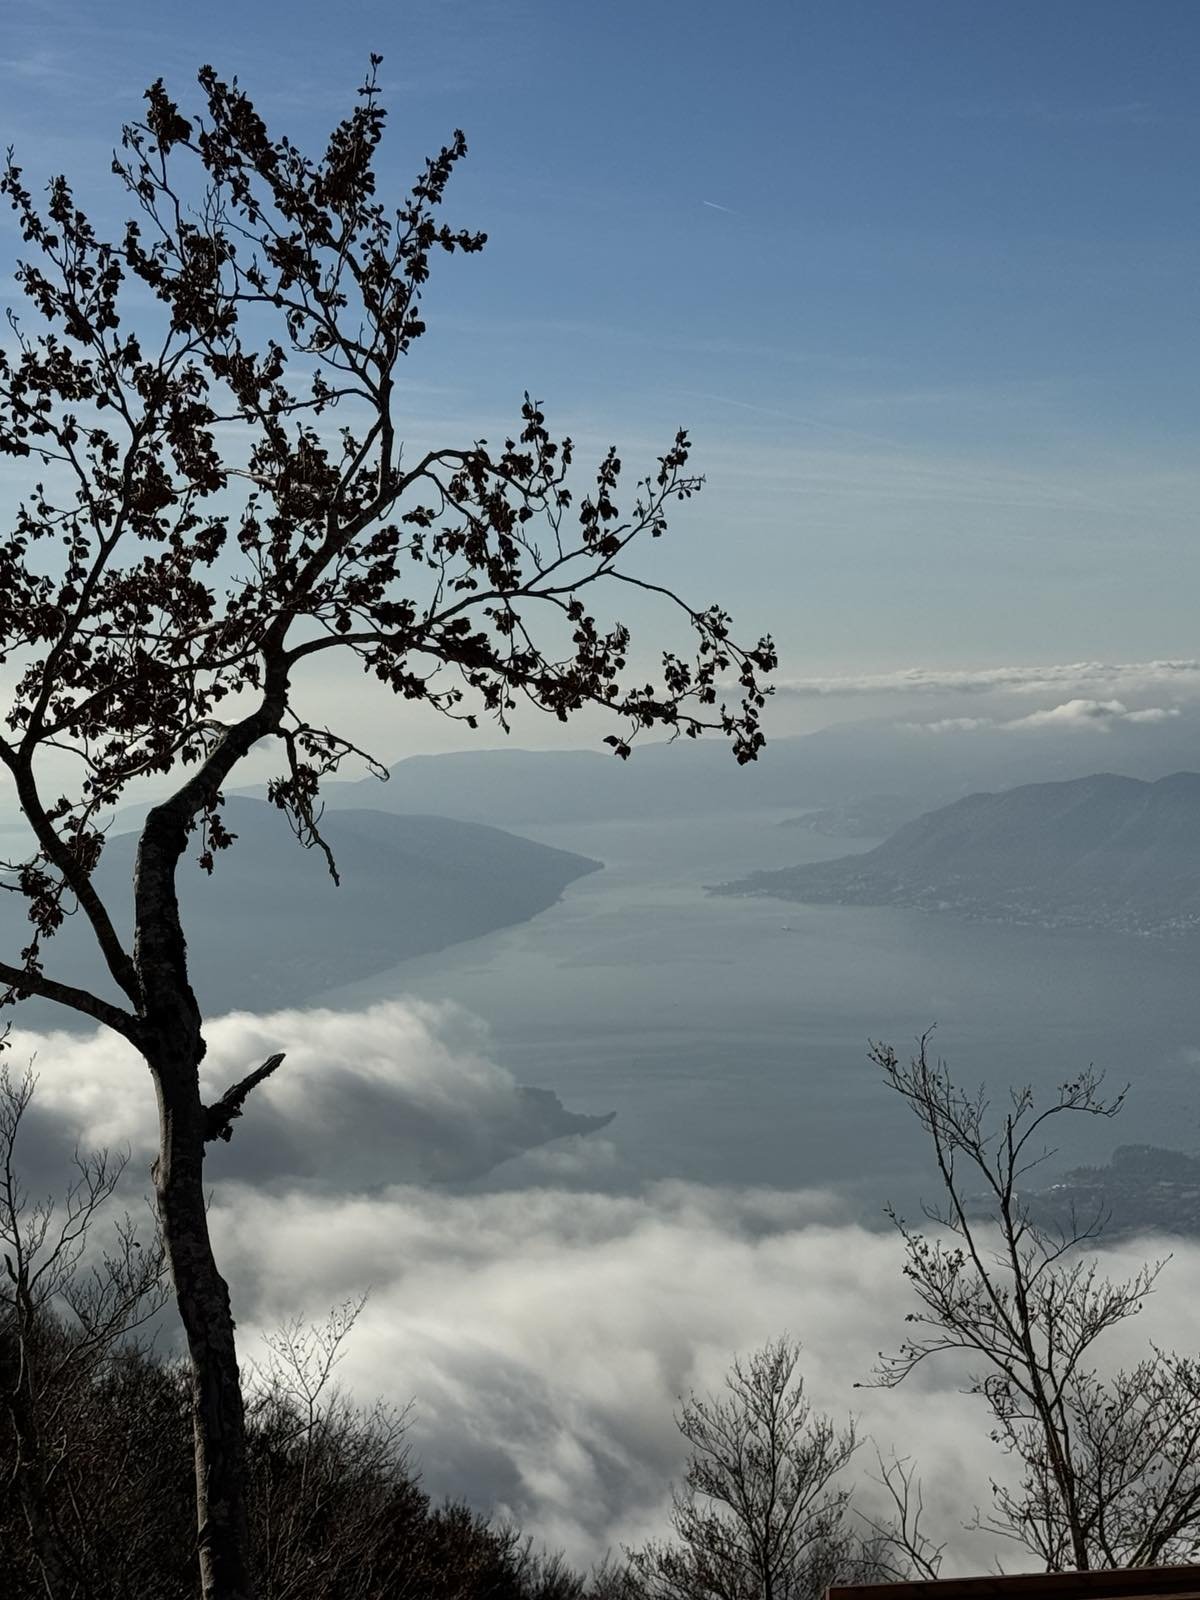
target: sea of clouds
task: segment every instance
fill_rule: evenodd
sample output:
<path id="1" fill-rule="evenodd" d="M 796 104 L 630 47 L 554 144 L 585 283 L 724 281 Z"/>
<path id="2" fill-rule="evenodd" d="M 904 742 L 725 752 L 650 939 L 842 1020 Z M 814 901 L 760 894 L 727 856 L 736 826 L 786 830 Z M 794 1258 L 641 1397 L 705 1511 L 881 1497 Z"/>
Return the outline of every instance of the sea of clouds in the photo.
<path id="1" fill-rule="evenodd" d="M 217 1093 L 273 1051 L 287 1050 L 285 1066 L 254 1095 L 230 1145 L 213 1150 L 211 1222 L 219 1261 L 230 1282 L 246 1366 L 264 1354 L 263 1338 L 294 1316 L 320 1323 L 330 1306 L 370 1290 L 339 1373 L 356 1398 L 414 1404 L 410 1438 L 427 1487 L 507 1517 L 583 1566 L 664 1530 L 684 1448 L 672 1418 L 680 1396 L 717 1389 L 732 1359 L 785 1332 L 803 1341 L 802 1368 L 812 1402 L 841 1419 L 854 1415 L 866 1442 L 856 1463 L 864 1511 L 881 1509 L 873 1450 L 913 1458 L 920 1466 L 930 1530 L 952 1542 L 948 1571 L 982 1570 L 996 1552 L 960 1526 L 1009 1467 L 990 1447 L 980 1402 L 962 1394 L 963 1370 L 929 1364 L 898 1391 L 856 1387 L 902 1335 L 906 1300 L 896 1236 L 849 1223 L 829 1192 L 659 1182 L 628 1193 L 591 1184 L 579 1139 L 532 1157 L 524 1187 L 450 1186 L 429 1181 L 436 1151 L 493 1155 L 527 1111 L 514 1078 L 489 1059 L 483 1026 L 456 1008 L 398 1001 L 359 1012 L 301 1011 L 222 1017 L 208 1027 L 207 1093 Z M 40 1079 L 22 1145 L 34 1193 L 61 1187 L 71 1147 L 129 1146 L 129 1194 L 144 1190 L 155 1141 L 155 1101 L 144 1066 L 112 1036 L 15 1033 L 8 1060 L 17 1069 L 33 1056 Z M 1179 1243 L 1143 1318 L 1118 1332 L 1111 1360 L 1136 1360 L 1151 1337 L 1172 1346 L 1191 1325 L 1199 1251 Z M 1106 1264 L 1116 1276 L 1165 1251 L 1161 1242 L 1139 1241 L 1110 1251 Z"/>

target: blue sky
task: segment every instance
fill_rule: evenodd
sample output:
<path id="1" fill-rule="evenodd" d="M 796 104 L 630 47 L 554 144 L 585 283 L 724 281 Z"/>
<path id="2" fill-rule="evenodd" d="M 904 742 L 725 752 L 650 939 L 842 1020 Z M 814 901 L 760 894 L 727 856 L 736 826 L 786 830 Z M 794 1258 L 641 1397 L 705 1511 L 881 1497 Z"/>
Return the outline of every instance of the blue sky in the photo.
<path id="1" fill-rule="evenodd" d="M 431 331 L 408 368 L 411 428 L 446 440 L 506 426 L 526 386 L 545 400 L 551 420 L 596 447 L 616 438 L 631 461 L 650 460 L 681 423 L 690 427 L 709 486 L 655 560 L 699 600 L 727 599 L 747 633 L 774 629 L 787 676 L 885 675 L 900 669 L 1192 657 L 1200 580 L 1197 339 L 1200 8 L 1180 0 L 993 5 L 903 0 L 729 5 L 525 0 L 364 4 L 125 4 L 121 8 L 31 0 L 7 17 L 0 53 L 0 138 L 14 142 L 30 175 L 62 166 L 102 210 L 118 203 L 106 155 L 148 81 L 162 73 L 185 101 L 201 61 L 239 75 L 278 129 L 315 142 L 348 104 L 371 49 L 380 50 L 392 121 L 386 164 L 398 187 L 455 125 L 466 129 L 472 152 L 451 190 L 449 217 L 492 235 L 484 256 L 443 264 L 427 299 Z M 16 244 L 6 217 L 0 248 Z"/>

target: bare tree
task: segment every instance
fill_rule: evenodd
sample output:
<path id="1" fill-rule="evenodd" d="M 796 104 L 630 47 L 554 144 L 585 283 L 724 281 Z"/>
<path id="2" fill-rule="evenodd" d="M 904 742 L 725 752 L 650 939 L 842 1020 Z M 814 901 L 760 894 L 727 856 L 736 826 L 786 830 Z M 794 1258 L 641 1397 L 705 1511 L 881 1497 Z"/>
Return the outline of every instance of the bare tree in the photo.
<path id="1" fill-rule="evenodd" d="M 1140 1311 L 1165 1262 L 1148 1264 L 1124 1282 L 1111 1282 L 1087 1249 L 1104 1227 L 1103 1211 L 1056 1226 L 1043 1223 L 1027 1194 L 1029 1174 L 1055 1153 L 1046 1144 L 1056 1120 L 1072 1114 L 1110 1119 L 1120 1111 L 1124 1094 L 1104 1098 L 1099 1077 L 1089 1069 L 1039 1106 L 1031 1088 L 1018 1089 L 994 1121 L 983 1089 L 969 1095 L 953 1082 L 943 1061 L 930 1059 L 926 1034 L 915 1058 L 903 1066 L 891 1046 L 873 1046 L 872 1057 L 930 1137 L 944 1196 L 924 1211 L 939 1233 L 929 1237 L 890 1212 L 906 1248 L 904 1273 L 920 1304 L 907 1318 L 912 1331 L 894 1355 L 882 1357 L 874 1381 L 894 1387 L 930 1358 L 961 1352 L 981 1362 L 967 1392 L 983 1398 L 992 1416 L 991 1439 L 1016 1462 L 1019 1481 L 992 1483 L 992 1505 L 973 1523 L 1032 1552 L 1051 1572 L 1194 1562 L 1200 1554 L 1200 1362 L 1155 1348 L 1131 1370 L 1105 1374 L 1097 1364 L 1096 1347 L 1112 1329 Z M 934 1575 L 941 1552 L 916 1525 L 921 1507 L 910 1469 L 895 1464 L 884 1471 L 898 1511 L 893 1531 L 920 1574 Z"/>
<path id="2" fill-rule="evenodd" d="M 199 1561 L 204 1595 L 229 1600 L 250 1596 L 244 1417 L 229 1296 L 209 1242 L 203 1175 L 206 1143 L 228 1136 L 249 1090 L 279 1063 L 274 1057 L 210 1107 L 202 1103 L 203 1014 L 192 986 L 176 888 L 177 866 L 193 837 L 206 870 L 233 840 L 221 820 L 222 788 L 263 740 L 280 752 L 281 773 L 268 790 L 305 845 L 322 851 L 320 781 L 357 750 L 348 732 L 310 721 L 301 692 L 306 668 L 336 652 L 396 694 L 474 726 L 484 717 L 505 728 L 519 700 L 562 721 L 591 706 L 614 720 L 606 742 L 622 758 L 639 732 L 723 733 L 740 763 L 758 755 L 764 676 L 776 663 L 770 638 L 739 648 L 719 605 L 698 609 L 627 565 L 632 546 L 666 533 L 668 505 L 697 491 L 683 431 L 619 509 L 622 461 L 609 449 L 581 498 L 570 485 L 573 444 L 550 437 L 540 405 L 526 396 L 518 428 L 497 448 L 480 439 L 405 456 L 394 401 L 397 366 L 424 329 L 419 303 L 434 252 L 478 251 L 485 237 L 438 221 L 444 190 L 467 146 L 461 132 L 428 163 L 398 208 L 377 199 L 375 159 L 385 124 L 373 64 L 357 105 L 315 160 L 269 132 L 242 88 L 201 69 L 202 113 L 186 118 L 159 80 L 112 163 L 137 213 L 114 242 L 99 237 L 62 176 L 38 205 L 10 153 L 2 181 L 29 253 L 15 273 L 26 307 L 0 357 L 0 450 L 31 467 L 28 489 L 0 546 L 0 662 L 17 682 L 0 733 L 0 760 L 31 832 L 29 853 L 0 866 L 0 883 L 28 901 L 29 942 L 0 968 L 9 1001 L 36 994 L 117 1031 L 142 1053 L 158 1096 L 161 1144 L 153 1172 L 163 1237 L 194 1376 Z M 93 878 L 114 806 L 133 784 L 150 778 L 169 791 L 147 813 L 137 851 L 130 941 L 121 906 L 104 903 Z M 654 681 L 632 666 L 629 628 L 592 607 L 592 593 L 654 595 L 681 620 L 688 649 L 664 648 Z M 108 987 L 87 991 L 56 979 L 45 965 L 52 936 L 71 911 L 91 930 Z"/>
<path id="3" fill-rule="evenodd" d="M 265 1339 L 267 1357 L 256 1364 L 248 1398 L 251 1533 L 261 1600 L 305 1600 L 312 1595 L 348 1600 L 420 1600 L 443 1593 L 494 1600 L 583 1600 L 589 1585 L 558 1555 L 544 1553 L 513 1524 L 493 1525 L 464 1505 L 449 1505 L 431 1513 L 406 1441 L 412 1406 L 356 1405 L 336 1382 L 335 1373 L 368 1295 L 333 1306 L 323 1325 L 292 1318 Z"/>
<path id="4" fill-rule="evenodd" d="M 936 1542 L 927 1531 L 923 1490 L 913 1458 L 893 1454 L 888 1460 L 876 1449 L 878 1474 L 870 1477 L 883 1491 L 890 1508 L 877 1517 L 860 1511 L 859 1516 L 866 1530 L 863 1541 L 875 1579 L 882 1582 L 923 1580 L 932 1581 L 939 1578 L 947 1541 Z"/>
<path id="5" fill-rule="evenodd" d="M 117 1352 L 161 1310 L 167 1299 L 163 1250 L 157 1238 L 143 1245 L 129 1216 L 116 1225 L 112 1247 L 84 1259 L 97 1218 L 119 1183 L 128 1158 L 75 1152 L 76 1175 L 62 1201 L 32 1199 L 20 1176 L 18 1149 L 21 1126 L 34 1095 L 36 1080 L 30 1068 L 18 1080 L 0 1063 L 0 1243 L 4 1272 L 0 1280 L 0 1400 L 5 1412 L 8 1480 L 16 1492 L 45 1593 L 54 1600 L 95 1592 L 97 1580 L 90 1499 L 83 1487 L 91 1470 L 94 1441 L 78 1436 L 81 1399 L 111 1371 Z"/>
<path id="6" fill-rule="evenodd" d="M 366 1301 L 366 1295 L 333 1307 L 323 1325 L 292 1319 L 266 1339 L 266 1359 L 256 1365 L 249 1393 L 251 1533 L 261 1600 L 297 1600 L 310 1594 L 336 1594 L 344 1600 L 373 1600 L 378 1594 L 419 1595 L 422 1575 L 412 1559 L 412 1549 L 394 1535 L 425 1511 L 406 1443 L 408 1411 L 376 1403 L 366 1408 L 355 1405 L 334 1380 L 345 1344 Z"/>
<path id="7" fill-rule="evenodd" d="M 723 1396 L 690 1397 L 677 1416 L 678 1427 L 690 1447 L 682 1488 L 673 1494 L 673 1540 L 627 1553 L 636 1591 L 650 1600 L 811 1600 L 853 1565 L 855 1545 L 846 1522 L 851 1490 L 836 1482 L 857 1448 L 853 1426 L 841 1431 L 809 1405 L 797 1367 L 800 1346 L 785 1337 L 734 1363 Z"/>
<path id="8" fill-rule="evenodd" d="M 159 1359 L 141 1332 L 169 1300 L 161 1244 L 140 1245 L 128 1217 L 115 1228 L 115 1249 L 98 1249 L 101 1212 L 120 1179 L 125 1162 L 105 1155 L 76 1156 L 77 1177 L 60 1204 L 32 1198 L 19 1175 L 21 1130 L 36 1088 L 31 1070 L 16 1080 L 0 1065 L 0 1479 L 0 1532 L 5 1600 L 185 1600 L 195 1586 L 194 1531 L 189 1529 L 189 1383 L 180 1361 Z M 291 1320 L 266 1338 L 266 1360 L 254 1364 L 247 1409 L 251 1560 L 263 1600 L 379 1600 L 581 1600 L 587 1586 L 559 1557 L 542 1554 L 513 1526 L 495 1526 L 462 1504 L 431 1509 L 407 1448 L 408 1409 L 352 1403 L 334 1378 L 366 1296 L 335 1307 L 321 1326 Z"/>

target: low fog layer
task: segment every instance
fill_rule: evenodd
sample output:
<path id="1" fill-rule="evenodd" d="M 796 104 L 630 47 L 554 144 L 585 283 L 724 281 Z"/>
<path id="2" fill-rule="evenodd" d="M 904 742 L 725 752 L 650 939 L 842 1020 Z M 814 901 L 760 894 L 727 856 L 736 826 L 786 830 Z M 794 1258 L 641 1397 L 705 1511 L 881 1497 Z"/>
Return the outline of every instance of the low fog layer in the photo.
<path id="1" fill-rule="evenodd" d="M 907 1306 L 894 1237 L 839 1223 L 835 1205 L 820 1191 L 760 1191 L 669 1184 L 626 1198 L 553 1189 L 467 1197 L 404 1188 L 372 1199 L 350 1195 L 335 1203 L 225 1192 L 213 1210 L 217 1246 L 230 1276 L 245 1350 L 288 1314 L 316 1315 L 323 1306 L 372 1287 L 341 1374 L 357 1394 L 417 1402 L 412 1438 L 431 1490 L 464 1493 L 479 1505 L 513 1515 L 529 1533 L 583 1562 L 665 1528 L 668 1481 L 684 1457 L 671 1415 L 681 1393 L 718 1388 L 732 1358 L 787 1329 L 804 1343 L 801 1365 L 815 1404 L 841 1417 L 854 1413 L 886 1456 L 894 1450 L 920 1463 L 931 1523 L 953 1547 L 946 1573 L 985 1569 L 997 1548 L 960 1528 L 1007 1464 L 987 1443 L 989 1417 L 981 1402 L 961 1394 L 962 1369 L 932 1366 L 899 1391 L 857 1390 L 880 1350 L 898 1343 Z M 1150 1336 L 1169 1346 L 1192 1324 L 1197 1248 L 1171 1243 L 1176 1254 L 1146 1312 L 1108 1346 L 1117 1359 L 1141 1355 Z M 873 1447 L 866 1443 L 855 1465 L 865 1507 L 881 1508 Z M 1161 1242 L 1132 1241 L 1106 1259 L 1116 1275 L 1165 1250 Z"/>
<path id="2" fill-rule="evenodd" d="M 304 1184 L 322 1193 L 369 1190 L 391 1184 L 465 1179 L 482 1174 L 500 1162 L 552 1139 L 592 1132 L 609 1122 L 608 1115 L 580 1115 L 565 1109 L 552 1093 L 520 1085 L 487 1054 L 487 1031 L 478 1020 L 450 1004 L 385 1002 L 355 1014 L 321 1010 L 231 1014 L 209 1023 L 201 1088 L 209 1102 L 271 1054 L 285 1051 L 285 1065 L 257 1089 L 231 1143 L 213 1146 L 208 1164 L 213 1182 L 242 1177 L 260 1185 Z M 82 1035 L 18 1030 L 10 1038 L 12 1060 L 34 1060 L 40 1083 L 29 1121 L 27 1149 L 39 1167 L 69 1153 L 73 1145 L 127 1147 L 146 1168 L 157 1150 L 157 1115 L 149 1074 L 131 1046 L 111 1032 Z"/>
<path id="3" fill-rule="evenodd" d="M 228 1016 L 211 1024 L 206 1080 L 211 1094 L 275 1049 L 289 1052 L 284 1067 L 257 1092 L 229 1145 L 214 1150 L 212 1220 L 218 1257 L 230 1281 L 244 1359 L 252 1363 L 265 1335 L 293 1316 L 320 1322 L 330 1305 L 371 1290 L 340 1374 L 358 1398 L 416 1402 L 411 1439 L 431 1492 L 464 1495 L 582 1563 L 664 1529 L 669 1480 L 683 1460 L 671 1414 L 681 1394 L 718 1387 L 732 1358 L 787 1330 L 804 1342 L 802 1364 L 814 1403 L 842 1418 L 852 1412 L 886 1455 L 894 1450 L 921 1463 L 931 1527 L 952 1539 L 952 1570 L 980 1570 L 993 1551 L 959 1527 L 1005 1464 L 989 1452 L 982 1407 L 959 1392 L 963 1372 L 933 1365 L 896 1393 L 853 1388 L 902 1333 L 905 1296 L 894 1235 L 850 1224 L 829 1192 L 659 1182 L 627 1195 L 563 1186 L 552 1174 L 556 1157 L 570 1165 L 572 1142 L 547 1147 L 544 1182 L 514 1191 L 458 1193 L 422 1181 L 478 1167 L 506 1148 L 554 1136 L 554 1119 L 531 1126 L 529 1105 L 511 1076 L 489 1060 L 485 1030 L 457 1008 L 395 1002 L 352 1015 L 322 1011 Z M 131 1145 L 130 1193 L 140 1193 L 153 1149 L 154 1104 L 144 1069 L 111 1038 L 22 1032 L 13 1039 L 16 1062 L 35 1053 L 41 1078 L 24 1151 L 35 1190 L 60 1186 L 71 1143 Z M 1144 1315 L 1109 1346 L 1115 1359 L 1136 1357 L 1153 1335 L 1169 1345 L 1190 1322 L 1198 1250 L 1172 1242 L 1176 1255 Z M 1107 1256 L 1117 1276 L 1164 1246 L 1132 1240 Z M 867 1509 L 877 1502 L 873 1446 L 866 1443 L 856 1463 Z"/>

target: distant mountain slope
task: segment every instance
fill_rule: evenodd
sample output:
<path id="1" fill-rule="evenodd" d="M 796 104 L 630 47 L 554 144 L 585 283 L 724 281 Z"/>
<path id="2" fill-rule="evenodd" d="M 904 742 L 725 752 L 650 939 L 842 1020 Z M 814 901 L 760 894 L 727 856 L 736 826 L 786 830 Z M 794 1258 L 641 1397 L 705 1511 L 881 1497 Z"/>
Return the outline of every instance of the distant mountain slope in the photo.
<path id="1" fill-rule="evenodd" d="M 738 768 L 723 741 L 651 743 L 636 747 L 625 763 L 610 752 L 585 749 L 540 751 L 502 748 L 412 756 L 392 766 L 387 784 L 374 778 L 326 784 L 323 793 L 330 807 L 367 805 L 394 812 L 426 812 L 515 826 L 641 818 L 649 811 L 692 816 L 755 802 L 771 782 L 764 769 Z"/>
<path id="2" fill-rule="evenodd" d="M 1120 722 L 1110 727 L 1060 730 L 874 721 L 841 723 L 810 735 L 771 738 L 757 762 L 738 768 L 722 738 L 636 744 L 627 763 L 599 750 L 481 749 L 411 757 L 391 767 L 391 781 L 329 782 L 323 789 L 329 807 L 366 807 L 398 813 L 429 813 L 508 826 L 666 816 L 693 816 L 757 808 L 833 807 L 887 793 L 910 805 L 909 816 L 975 791 L 1076 778 L 1102 769 L 1153 780 L 1191 762 L 1200 746 L 1200 710 L 1189 708 L 1162 723 Z"/>
<path id="3" fill-rule="evenodd" d="M 541 845 L 495 828 L 433 816 L 398 816 L 370 810 L 338 810 L 321 825 L 337 859 L 343 886 L 335 887 L 318 852 L 301 850 L 281 813 L 257 800 L 233 796 L 226 805 L 225 820 L 238 841 L 220 856 L 209 881 L 189 859 L 181 868 L 181 899 L 197 991 L 207 1015 L 243 1007 L 257 1011 L 309 1001 L 323 989 L 385 969 L 400 961 L 522 921 L 554 904 L 569 883 L 601 866 L 588 858 Z M 102 982 L 76 917 L 46 949 L 46 972 L 69 982 Z M 109 839 L 97 878 L 110 904 L 129 915 L 136 835 L 122 834 Z M 17 950 L 26 942 L 25 924 L 14 896 L 4 896 L 0 908 L 0 948 Z M 22 1010 L 32 1020 L 33 1001 Z"/>
<path id="4" fill-rule="evenodd" d="M 813 810 L 781 821 L 779 827 L 806 831 L 829 837 L 882 839 L 890 835 L 925 809 L 909 799 L 892 795 L 871 795 L 857 801 Z"/>
<path id="5" fill-rule="evenodd" d="M 392 765 L 388 783 L 374 778 L 331 780 L 321 787 L 329 809 L 369 809 L 391 813 L 432 815 L 519 829 L 546 824 L 710 815 L 761 809 L 860 807 L 874 796 L 891 795 L 913 815 L 973 793 L 1077 778 L 1102 770 L 1152 781 L 1193 763 L 1200 748 L 1200 706 L 1187 706 L 1161 721 L 1122 720 L 1070 728 L 994 726 L 985 719 L 923 723 L 880 719 L 839 723 L 806 735 L 771 737 L 757 761 L 739 768 L 722 738 L 637 743 L 626 763 L 603 749 L 526 750 L 510 746 L 411 756 Z M 140 819 L 146 807 L 140 802 L 121 814 L 122 827 Z M 241 793 L 263 800 L 266 788 L 249 786 Z M 0 834 L 16 817 L 0 812 Z"/>
<path id="6" fill-rule="evenodd" d="M 911 906 L 1006 921 L 1098 927 L 1137 933 L 1175 934 L 1200 931 L 1200 773 L 1180 772 L 1151 783 L 1109 774 L 974 795 L 917 818 L 869 852 L 775 872 L 758 873 L 716 891 L 817 903 Z"/>

